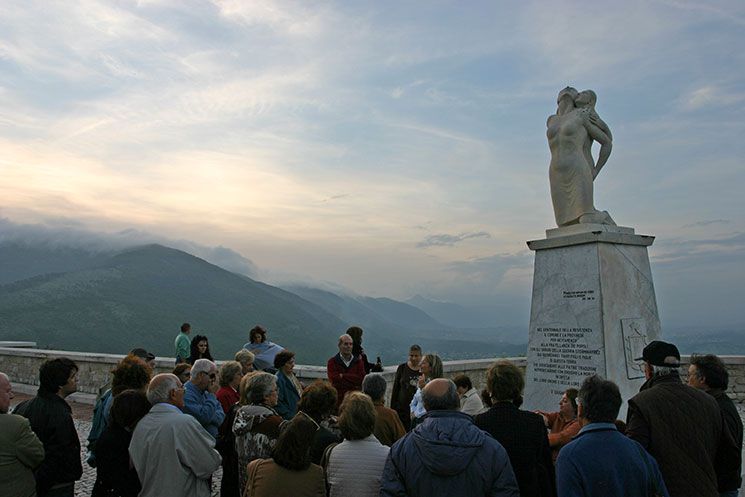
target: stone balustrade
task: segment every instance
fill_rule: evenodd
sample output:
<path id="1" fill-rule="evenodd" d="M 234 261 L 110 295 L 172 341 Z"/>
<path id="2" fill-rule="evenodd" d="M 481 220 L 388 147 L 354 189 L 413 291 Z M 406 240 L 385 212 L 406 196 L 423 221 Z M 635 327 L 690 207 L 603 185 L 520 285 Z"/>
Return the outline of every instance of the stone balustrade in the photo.
<path id="1" fill-rule="evenodd" d="M 101 387 L 109 383 L 111 369 L 122 359 L 123 355 L 97 353 L 6 347 L 0 347 L 0 371 L 8 374 L 15 388 L 32 394 L 38 382 L 38 370 L 42 362 L 49 358 L 67 357 L 78 363 L 79 369 L 78 389 L 81 393 L 76 400 L 84 402 L 92 402 Z M 443 365 L 444 375 L 451 378 L 461 373 L 469 376 L 475 388 L 480 389 L 485 388 L 485 378 L 487 369 L 496 359 L 446 361 Z M 727 366 L 730 377 L 728 393 L 736 403 L 745 404 L 745 356 L 720 356 Z M 295 372 L 300 381 L 307 384 L 317 379 L 326 379 L 326 366 L 296 365 Z M 169 372 L 174 368 L 174 358 L 158 357 L 156 361 L 156 373 Z M 388 384 L 387 398 L 390 399 L 390 392 L 395 374 L 396 366 L 385 367 L 382 373 Z M 522 357 L 508 358 L 524 370 L 527 360 Z M 688 356 L 683 356 L 681 372 L 685 377 L 687 371 Z"/>

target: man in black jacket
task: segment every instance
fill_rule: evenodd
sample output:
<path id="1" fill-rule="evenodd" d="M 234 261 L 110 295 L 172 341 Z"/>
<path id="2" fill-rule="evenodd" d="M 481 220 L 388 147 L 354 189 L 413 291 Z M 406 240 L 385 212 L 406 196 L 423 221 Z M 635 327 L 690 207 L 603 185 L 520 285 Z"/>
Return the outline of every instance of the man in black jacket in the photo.
<path id="1" fill-rule="evenodd" d="M 71 360 L 64 357 L 45 361 L 40 368 L 40 384 L 37 396 L 17 406 L 13 412 L 28 419 L 32 429 L 44 445 L 45 455 L 43 462 L 35 473 L 37 497 L 74 497 L 74 483 L 82 476 L 82 466 L 80 456 L 80 444 L 71 413 L 71 408 L 64 399 L 77 390 L 77 380 L 78 366 Z"/>
<path id="2" fill-rule="evenodd" d="M 724 422 L 724 427 L 729 433 L 737 447 L 741 448 L 743 443 L 743 424 L 739 414 L 733 402 L 725 393 L 728 387 L 729 375 L 723 362 L 715 355 L 695 355 L 691 357 L 688 373 L 688 384 L 693 387 L 705 391 L 715 399 L 720 408 Z M 736 497 L 741 484 L 741 462 L 742 452 L 737 450 L 737 470 L 728 475 L 719 475 L 719 488 L 720 496 Z"/>
<path id="3" fill-rule="evenodd" d="M 512 363 L 506 360 L 499 360 L 487 371 L 487 387 L 493 403 L 491 409 L 474 417 L 475 425 L 488 433 L 498 441 L 506 450 L 516 477 L 522 497 L 553 497 L 556 493 L 554 468 L 545 425 L 541 415 L 518 409 L 521 403 L 524 386 L 524 379 L 522 371 Z"/>
<path id="4" fill-rule="evenodd" d="M 642 359 L 647 380 L 638 394 L 628 401 L 629 407 L 626 434 L 641 444 L 657 461 L 671 497 L 719 497 L 718 482 L 722 476 L 732 474 L 739 449 L 735 448 L 732 439 L 724 428 L 721 412 L 715 400 L 705 393 L 682 383 L 679 373 L 680 353 L 675 345 L 660 341 L 653 341 L 644 348 Z"/>

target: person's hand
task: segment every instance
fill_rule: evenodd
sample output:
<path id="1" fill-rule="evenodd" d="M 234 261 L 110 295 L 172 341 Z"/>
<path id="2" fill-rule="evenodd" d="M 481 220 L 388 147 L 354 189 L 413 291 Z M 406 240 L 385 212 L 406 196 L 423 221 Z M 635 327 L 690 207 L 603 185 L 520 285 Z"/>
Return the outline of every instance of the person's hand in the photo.
<path id="1" fill-rule="evenodd" d="M 209 392 L 215 394 L 219 389 L 219 385 L 216 378 L 215 379 L 211 379 L 210 382 L 208 389 Z"/>
<path id="2" fill-rule="evenodd" d="M 418 381 L 418 386 L 420 389 L 424 387 L 426 382 L 425 376 L 424 374 L 420 374 Z"/>

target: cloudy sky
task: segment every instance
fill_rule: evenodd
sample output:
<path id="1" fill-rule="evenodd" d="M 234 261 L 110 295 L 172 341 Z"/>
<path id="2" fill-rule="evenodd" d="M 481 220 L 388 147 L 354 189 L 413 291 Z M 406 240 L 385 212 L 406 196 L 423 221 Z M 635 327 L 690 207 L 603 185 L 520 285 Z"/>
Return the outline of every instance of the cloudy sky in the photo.
<path id="1" fill-rule="evenodd" d="M 133 229 L 206 245 L 230 247 L 252 260 L 266 280 L 332 282 L 365 295 L 407 298 L 417 293 L 443 301 L 512 304 L 517 321 L 528 320 L 532 259 L 524 241 L 539 238 L 553 223 L 547 172 L 546 117 L 554 112 L 557 91 L 567 85 L 598 92 L 597 111 L 614 132 L 614 152 L 595 185 L 595 206 L 609 211 L 618 223 L 658 237 L 650 251 L 663 324 L 722 325 L 745 322 L 745 120 L 745 3 L 741 1 L 448 2 L 262 1 L 5 1 L 0 4 L 0 217 L 9 221 L 110 232 Z"/>

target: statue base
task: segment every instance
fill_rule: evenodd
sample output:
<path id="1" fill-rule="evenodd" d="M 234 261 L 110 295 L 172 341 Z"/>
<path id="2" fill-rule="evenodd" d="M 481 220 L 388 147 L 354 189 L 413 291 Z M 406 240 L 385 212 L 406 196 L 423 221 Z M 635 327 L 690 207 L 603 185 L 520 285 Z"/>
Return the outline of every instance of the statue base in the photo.
<path id="1" fill-rule="evenodd" d="M 546 239 L 528 241 L 528 247 L 535 252 L 535 260 L 524 402 L 523 409 L 556 411 L 563 392 L 570 387 L 578 388 L 586 376 L 596 374 L 613 381 L 619 386 L 624 402 L 637 393 L 644 380 L 642 364 L 633 360 L 640 356 L 645 345 L 660 336 L 660 325 L 647 249 L 654 241 L 654 237 L 634 234 L 633 228 L 594 224 L 579 224 L 546 231 Z"/>

